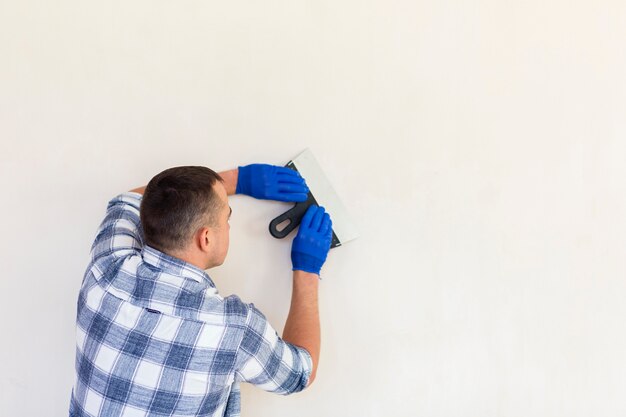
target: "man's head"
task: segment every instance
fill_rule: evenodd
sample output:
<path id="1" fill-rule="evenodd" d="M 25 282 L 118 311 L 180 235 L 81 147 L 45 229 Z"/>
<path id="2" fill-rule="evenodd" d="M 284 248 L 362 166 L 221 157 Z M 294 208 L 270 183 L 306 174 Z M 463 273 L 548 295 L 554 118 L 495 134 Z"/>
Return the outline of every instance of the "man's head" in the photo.
<path id="1" fill-rule="evenodd" d="M 168 169 L 156 175 L 147 185 L 141 203 L 140 214 L 144 235 L 145 244 L 170 255 L 178 257 L 204 269 L 223 264 L 229 245 L 229 219 L 231 210 L 228 204 L 228 198 L 220 176 L 209 168 L 198 166 L 183 166 Z"/>

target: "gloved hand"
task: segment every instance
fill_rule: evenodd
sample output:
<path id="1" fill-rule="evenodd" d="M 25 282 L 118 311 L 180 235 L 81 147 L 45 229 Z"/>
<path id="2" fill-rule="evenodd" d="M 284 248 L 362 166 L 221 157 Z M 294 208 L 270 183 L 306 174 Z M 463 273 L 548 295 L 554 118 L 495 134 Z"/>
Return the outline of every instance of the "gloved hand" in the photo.
<path id="1" fill-rule="evenodd" d="M 303 217 L 297 234 L 293 241 L 291 255 L 293 270 L 301 270 L 319 275 L 321 268 L 325 261 L 331 244 L 332 236 L 332 222 L 329 215 L 323 207 L 311 205 Z"/>
<path id="2" fill-rule="evenodd" d="M 304 179 L 297 171 L 284 167 L 275 166 L 266 164 L 252 164 L 238 168 L 238 178 L 236 190 L 236 194 L 244 194 L 259 199 L 263 199 L 290 202 L 299 202 L 306 201 L 309 190 Z"/>

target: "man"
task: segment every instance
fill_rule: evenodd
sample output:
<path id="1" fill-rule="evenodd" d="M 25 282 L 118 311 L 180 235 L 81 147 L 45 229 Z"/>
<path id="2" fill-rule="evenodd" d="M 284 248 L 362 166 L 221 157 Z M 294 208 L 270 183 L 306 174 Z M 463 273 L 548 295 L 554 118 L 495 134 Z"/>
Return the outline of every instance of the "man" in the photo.
<path id="1" fill-rule="evenodd" d="M 231 208 L 228 203 L 228 195 L 243 194 L 257 198 L 285 201 L 305 201 L 308 189 L 304 180 L 295 170 L 263 164 L 253 164 L 218 174 L 208 168 L 193 166 L 171 168 L 156 175 L 147 185 L 119 195 L 110 201 L 91 250 L 91 260 L 84 277 L 78 300 L 77 323 L 76 377 L 70 403 L 70 416 L 235 416 L 240 414 L 240 382 L 249 382 L 265 390 L 285 395 L 302 390 L 314 380 L 319 359 L 320 335 L 317 295 L 320 270 L 330 248 L 332 223 L 322 207 L 311 206 L 304 217 L 292 245 L 293 290 L 290 309 L 281 339 L 255 305 L 242 302 L 237 296 L 221 297 L 205 270 L 223 264 L 228 251 Z"/>

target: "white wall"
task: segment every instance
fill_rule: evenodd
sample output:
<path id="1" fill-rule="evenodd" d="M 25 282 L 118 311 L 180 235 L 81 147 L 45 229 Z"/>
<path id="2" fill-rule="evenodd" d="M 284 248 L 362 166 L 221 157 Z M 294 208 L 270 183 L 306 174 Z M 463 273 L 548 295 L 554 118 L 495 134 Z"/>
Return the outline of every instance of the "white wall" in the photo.
<path id="1" fill-rule="evenodd" d="M 284 398 L 247 386 L 243 390 L 243 416 L 622 416 L 626 414 L 626 329 L 626 267 L 626 3 L 620 0 L 442 1 L 161 1 L 0 1 L 0 185 L 1 189 L 0 370 L 0 416 L 66 416 L 73 375 L 75 304 L 90 245 L 109 198 L 144 183 L 169 166 L 201 164 L 218 170 L 253 162 L 283 163 L 310 146 L 363 231 L 362 238 L 332 252 L 322 274 L 321 297 L 323 336 L 321 363 L 316 383 L 304 393 Z M 235 293 L 258 306 L 281 332 L 288 308 L 290 289 L 289 241 L 276 241 L 267 234 L 267 223 L 289 205 L 234 196 L 230 254 L 225 265 L 209 272 L 224 295 Z"/>

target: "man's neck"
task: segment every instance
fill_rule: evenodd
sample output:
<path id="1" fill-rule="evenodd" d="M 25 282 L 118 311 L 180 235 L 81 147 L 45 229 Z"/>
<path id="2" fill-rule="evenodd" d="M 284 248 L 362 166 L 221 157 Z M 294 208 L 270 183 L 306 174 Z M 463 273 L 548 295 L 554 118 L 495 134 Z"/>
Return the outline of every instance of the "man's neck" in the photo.
<path id="1" fill-rule="evenodd" d="M 189 252 L 165 252 L 170 256 L 175 257 L 193 265 L 200 269 L 205 270 L 210 267 L 206 264 L 206 260 L 199 254 L 194 254 Z"/>

